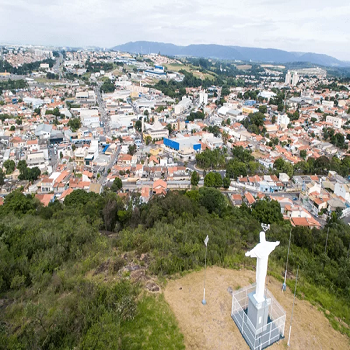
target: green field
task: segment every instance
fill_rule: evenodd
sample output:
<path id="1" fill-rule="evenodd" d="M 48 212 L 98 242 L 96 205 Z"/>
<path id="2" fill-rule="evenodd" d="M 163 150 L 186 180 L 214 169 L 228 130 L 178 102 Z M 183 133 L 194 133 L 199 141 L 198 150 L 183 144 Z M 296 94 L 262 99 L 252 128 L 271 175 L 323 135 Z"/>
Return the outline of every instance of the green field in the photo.
<path id="1" fill-rule="evenodd" d="M 177 72 L 181 70 L 185 70 L 192 73 L 194 76 L 203 80 L 207 78 L 211 80 L 214 80 L 215 78 L 214 73 L 211 73 L 207 72 L 203 73 L 198 71 L 198 67 L 195 67 L 191 65 L 183 64 L 179 64 L 175 63 L 173 64 L 168 64 L 164 65 L 169 71 L 173 71 Z"/>
<path id="2" fill-rule="evenodd" d="M 148 295 L 143 296 L 137 307 L 137 314 L 134 320 L 126 322 L 121 329 L 121 342 L 122 344 L 121 349 L 130 350 L 136 350 L 140 349 L 147 350 L 157 349 L 178 350 L 185 349 L 183 335 L 180 333 L 176 319 L 169 306 L 165 300 L 163 294 L 158 296 Z"/>

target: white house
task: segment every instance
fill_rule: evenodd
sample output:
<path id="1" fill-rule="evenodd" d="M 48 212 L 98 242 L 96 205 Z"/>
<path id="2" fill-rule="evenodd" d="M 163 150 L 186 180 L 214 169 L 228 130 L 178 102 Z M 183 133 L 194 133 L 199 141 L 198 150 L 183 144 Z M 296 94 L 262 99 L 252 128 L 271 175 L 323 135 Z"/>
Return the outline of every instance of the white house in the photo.
<path id="1" fill-rule="evenodd" d="M 329 123 L 330 123 L 334 126 L 333 127 L 338 129 L 342 127 L 343 123 L 343 119 L 342 118 L 329 115 L 326 118 L 326 122 Z"/>

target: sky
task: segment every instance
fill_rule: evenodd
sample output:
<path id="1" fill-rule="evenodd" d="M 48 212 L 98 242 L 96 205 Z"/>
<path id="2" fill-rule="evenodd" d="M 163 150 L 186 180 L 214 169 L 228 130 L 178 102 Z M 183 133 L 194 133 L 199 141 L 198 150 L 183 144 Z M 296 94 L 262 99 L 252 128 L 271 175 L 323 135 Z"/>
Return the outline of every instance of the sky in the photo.
<path id="1" fill-rule="evenodd" d="M 1 43 L 83 47 L 88 46 L 111 47 L 131 41 L 155 41 L 171 43 L 179 45 L 200 44 L 217 44 L 280 49 L 290 51 L 324 53 L 342 60 L 350 61 L 350 0 L 339 0 L 334 3 L 327 0 L 183 0 L 62 0 L 55 1 L 47 0 L 0 0 L 0 39 Z"/>

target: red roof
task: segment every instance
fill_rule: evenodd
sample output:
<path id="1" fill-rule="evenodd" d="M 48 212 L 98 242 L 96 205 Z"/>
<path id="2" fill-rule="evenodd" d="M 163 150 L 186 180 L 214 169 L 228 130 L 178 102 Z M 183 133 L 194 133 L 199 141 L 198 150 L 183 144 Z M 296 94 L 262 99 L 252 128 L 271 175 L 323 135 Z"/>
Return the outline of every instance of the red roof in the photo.
<path id="1" fill-rule="evenodd" d="M 251 204 L 255 203 L 255 200 L 251 193 L 247 192 L 245 194 L 245 198 L 246 198 L 249 204 Z"/>

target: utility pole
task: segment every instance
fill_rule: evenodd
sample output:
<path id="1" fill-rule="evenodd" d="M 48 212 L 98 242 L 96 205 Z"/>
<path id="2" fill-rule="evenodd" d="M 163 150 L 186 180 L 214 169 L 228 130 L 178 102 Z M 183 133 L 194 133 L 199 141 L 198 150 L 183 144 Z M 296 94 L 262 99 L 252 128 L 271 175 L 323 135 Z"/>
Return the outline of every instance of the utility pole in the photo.
<path id="1" fill-rule="evenodd" d="M 205 288 L 206 272 L 206 264 L 207 250 L 207 246 L 209 239 L 208 235 L 207 235 L 204 241 L 206 247 L 205 256 L 205 265 L 204 282 L 204 290 L 202 304 L 205 305 L 206 305 L 205 292 Z"/>
<path id="2" fill-rule="evenodd" d="M 287 345 L 290 346 L 290 342 L 291 332 L 292 326 L 293 316 L 295 301 L 297 285 L 298 276 L 299 266 L 298 266 L 296 278 L 295 288 L 294 295 L 292 310 L 290 326 L 289 331 L 288 341 Z"/>
<path id="3" fill-rule="evenodd" d="M 286 266 L 284 280 L 284 282 L 282 286 L 282 292 L 285 291 L 286 291 L 286 279 L 287 275 L 288 261 L 290 249 L 291 239 L 291 235 L 292 229 L 290 229 L 290 233 L 288 249 L 287 255 Z"/>

